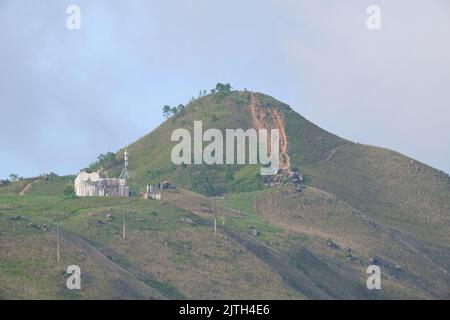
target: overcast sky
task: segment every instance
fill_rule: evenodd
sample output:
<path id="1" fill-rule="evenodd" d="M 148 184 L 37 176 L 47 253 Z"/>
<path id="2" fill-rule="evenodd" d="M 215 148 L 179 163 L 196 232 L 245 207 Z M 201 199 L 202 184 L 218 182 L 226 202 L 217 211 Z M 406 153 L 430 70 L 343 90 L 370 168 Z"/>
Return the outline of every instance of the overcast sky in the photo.
<path id="1" fill-rule="evenodd" d="M 161 109 L 164 104 L 175 105 L 186 102 L 200 90 L 213 88 L 217 82 L 230 82 L 235 89 L 245 88 L 269 94 L 287 103 L 298 112 L 321 127 L 353 141 L 393 149 L 450 173 L 450 0 L 347 1 L 251 0 L 244 1 L 184 0 L 171 1 L 53 0 L 0 0 L 0 177 L 6 177 L 13 172 L 27 177 L 51 171 L 61 174 L 75 173 L 95 159 L 98 154 L 116 150 L 149 132 L 163 120 Z M 81 30 L 66 29 L 66 7 L 75 3 L 81 7 Z M 381 8 L 381 30 L 366 29 L 367 7 L 373 3 Z"/>

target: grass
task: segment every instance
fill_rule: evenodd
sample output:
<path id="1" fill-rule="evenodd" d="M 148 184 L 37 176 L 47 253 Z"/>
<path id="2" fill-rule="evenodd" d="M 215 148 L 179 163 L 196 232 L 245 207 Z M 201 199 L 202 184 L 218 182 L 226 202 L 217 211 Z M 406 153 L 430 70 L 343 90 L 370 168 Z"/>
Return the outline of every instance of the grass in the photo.
<path id="1" fill-rule="evenodd" d="M 75 178 L 72 174 L 67 176 L 48 176 L 48 180 L 40 178 L 33 182 L 31 188 L 27 194 L 35 195 L 48 196 L 63 196 L 63 191 L 64 187 L 68 185 L 72 185 Z"/>
<path id="2" fill-rule="evenodd" d="M 232 217 L 228 218 L 227 226 L 228 225 L 235 228 L 245 233 L 250 234 L 253 229 L 256 229 L 260 234 L 259 238 L 264 241 L 272 238 L 278 235 L 285 230 L 274 226 L 264 221 L 262 217 L 255 212 L 254 205 L 255 197 L 264 192 L 262 191 L 255 191 L 253 192 L 242 193 L 230 195 L 218 200 L 218 204 L 224 207 L 238 211 L 242 214 L 242 217 Z"/>
<path id="3" fill-rule="evenodd" d="M 176 143 L 170 141 L 171 133 L 178 128 L 187 128 L 192 134 L 194 121 L 203 121 L 203 132 L 210 128 L 216 128 L 225 133 L 225 128 L 239 128 L 246 129 L 251 127 L 251 121 L 250 114 L 245 110 L 250 97 L 250 92 L 234 92 L 228 95 L 209 95 L 195 100 L 187 105 L 184 111 L 163 123 L 151 133 L 143 137 L 128 147 L 130 158 L 131 184 L 133 188 L 139 191 L 144 191 L 146 185 L 167 179 L 185 188 L 207 195 L 216 195 L 231 191 L 247 191 L 258 190 L 263 187 L 261 178 L 257 175 L 257 167 L 250 168 L 242 165 L 228 166 L 189 165 L 183 166 L 176 166 L 171 163 L 171 149 Z M 109 174 L 119 175 L 122 163 L 109 170 Z M 117 153 L 117 159 L 123 159 L 123 149 Z M 201 175 L 201 180 L 195 179 Z M 231 167 L 232 173 L 228 172 Z"/>
<path id="4" fill-rule="evenodd" d="M 192 129 L 194 120 L 202 120 L 205 128 L 250 128 L 252 119 L 246 109 L 250 96 L 249 92 L 234 92 L 227 95 L 209 95 L 193 101 L 181 112 L 130 146 L 130 183 L 136 198 L 86 198 L 66 197 L 61 193 L 65 186 L 73 183 L 74 176 L 25 179 L 0 187 L 0 296 L 8 298 L 62 298 L 75 299 L 98 298 L 202 298 L 206 299 L 297 298 L 320 296 L 343 298 L 449 298 L 449 280 L 443 270 L 449 270 L 450 182 L 448 175 L 392 151 L 351 143 L 321 129 L 296 113 L 285 104 L 263 94 L 256 94 L 262 108 L 276 108 L 284 114 L 291 166 L 297 166 L 305 174 L 307 187 L 300 193 L 290 188 L 264 188 L 257 166 L 212 166 L 200 165 L 174 166 L 170 160 L 172 130 L 182 127 Z M 221 195 L 227 196 L 217 202 L 221 206 L 241 212 L 242 216 L 227 216 L 226 226 L 233 239 L 228 238 L 219 226 L 217 234 L 213 232 L 212 217 L 202 209 L 213 206 L 213 200 L 202 195 Z M 376 294 L 368 294 L 364 289 L 366 267 L 372 257 L 379 258 L 382 269 L 384 290 Z M 150 201 L 137 198 L 146 185 L 166 179 L 186 189 L 163 193 L 163 201 Z M 64 272 L 66 265 L 79 263 L 83 268 L 85 289 L 77 293 L 68 292 L 64 287 Z M 61 223 L 63 231 L 72 234 L 75 240 L 64 237 L 62 243 L 62 264 L 55 263 L 55 223 Z M 118 176 L 121 169 L 122 149 L 105 169 L 108 176 Z M 127 237 L 122 239 L 123 217 L 126 217 Z M 326 245 L 328 238 L 339 245 L 336 249 Z M 32 182 L 27 194 L 19 196 L 19 192 Z M 186 216 L 197 222 L 192 225 L 182 222 Z M 46 230 L 39 229 L 36 224 L 46 224 Z M 352 256 L 348 259 L 347 248 L 351 248 Z M 395 268 L 396 263 L 402 266 L 401 272 Z M 256 228 L 258 236 L 252 234 Z"/>
<path id="5" fill-rule="evenodd" d="M 0 224 L 2 260 L 0 264 L 0 291 L 9 293 L 7 297 L 82 299 L 95 297 L 100 298 L 143 298 L 142 293 L 120 274 L 88 251 L 80 250 L 79 244 L 62 240 L 62 266 L 55 262 L 55 222 L 61 223 L 62 229 L 85 241 L 93 248 L 100 251 L 110 262 L 131 271 L 142 282 L 163 296 L 174 299 L 189 297 L 248 297 L 252 295 L 262 297 L 291 296 L 296 294 L 284 287 L 280 279 L 273 279 L 273 272 L 249 253 L 243 252 L 238 245 L 220 238 L 214 239 L 211 226 L 202 225 L 192 226 L 180 222 L 181 217 L 194 217 L 190 212 L 160 202 L 137 199 L 103 198 L 88 198 L 66 199 L 58 196 L 14 195 L 0 195 L 0 203 L 5 204 L 0 210 Z M 82 269 L 84 289 L 78 293 L 67 292 L 62 274 L 66 264 L 78 264 Z M 122 218 L 127 215 L 127 240 L 121 238 Z M 28 226 L 30 222 L 47 224 L 47 231 L 37 230 Z M 237 284 L 229 281 L 228 277 L 247 279 Z M 212 295 L 210 289 L 214 283 L 221 283 Z M 112 221 L 106 221 L 106 213 L 112 213 Z M 205 277 L 203 272 L 218 275 Z M 24 218 L 17 220 L 10 219 L 19 215 Z M 255 283 L 251 279 L 256 277 L 260 279 Z M 269 282 L 271 288 L 263 290 Z M 44 273 L 36 279 L 37 273 Z"/>
<path id="6" fill-rule="evenodd" d="M 184 295 L 178 291 L 178 289 L 169 282 L 162 282 L 157 280 L 153 278 L 147 278 L 145 282 L 150 286 L 157 289 L 157 290 L 161 292 L 170 299 L 174 299 L 178 300 L 187 298 Z"/>
<path id="7" fill-rule="evenodd" d="M 421 239 L 443 245 L 450 243 L 449 233 L 443 230 L 450 228 L 450 199 L 449 195 L 450 185 L 448 176 L 444 173 L 392 151 L 374 147 L 355 144 L 341 146 L 331 159 L 319 165 L 308 165 L 304 167 L 305 172 L 311 177 L 311 185 L 327 191 L 346 201 L 356 208 L 390 225 L 401 226 Z"/>

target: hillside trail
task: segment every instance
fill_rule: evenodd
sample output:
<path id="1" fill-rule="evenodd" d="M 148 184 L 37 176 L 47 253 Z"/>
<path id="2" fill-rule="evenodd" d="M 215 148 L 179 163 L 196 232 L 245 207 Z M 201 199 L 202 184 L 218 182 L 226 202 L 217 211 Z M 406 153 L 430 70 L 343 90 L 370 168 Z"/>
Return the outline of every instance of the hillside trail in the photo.
<path id="1" fill-rule="evenodd" d="M 153 298 L 160 299 L 166 299 L 166 297 L 155 289 L 149 286 L 134 273 L 111 260 L 101 249 L 94 246 L 82 238 L 65 229 L 61 229 L 61 237 L 69 243 L 78 247 L 97 263 L 116 275 L 128 285 L 131 291 L 137 291 L 136 294 L 139 294 L 139 299 L 149 299 Z"/>
<path id="2" fill-rule="evenodd" d="M 19 193 L 19 195 L 24 195 L 31 189 L 33 182 L 34 182 L 39 179 L 38 178 L 34 179 L 27 184 Z"/>
<path id="3" fill-rule="evenodd" d="M 338 151 L 339 147 L 340 146 L 336 147 L 329 151 L 325 158 L 322 159 L 317 162 L 316 161 L 316 165 L 329 161 L 335 154 Z"/>
<path id="4" fill-rule="evenodd" d="M 272 108 L 261 108 L 260 103 L 258 99 L 253 92 L 251 94 L 251 100 L 248 106 L 252 117 L 253 128 L 258 129 L 278 129 L 280 134 L 280 169 L 287 170 L 290 168 L 290 158 L 287 149 L 287 137 L 285 129 L 284 121 L 284 117 L 282 113 L 278 109 Z"/>

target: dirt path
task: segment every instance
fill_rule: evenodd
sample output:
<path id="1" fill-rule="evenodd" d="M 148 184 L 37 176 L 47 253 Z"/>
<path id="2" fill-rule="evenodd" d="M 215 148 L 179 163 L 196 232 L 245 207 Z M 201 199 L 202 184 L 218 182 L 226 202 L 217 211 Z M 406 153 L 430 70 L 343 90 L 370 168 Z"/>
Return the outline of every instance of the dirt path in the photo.
<path id="1" fill-rule="evenodd" d="M 33 182 L 34 182 L 39 179 L 38 178 L 34 179 L 27 184 L 19 193 L 19 195 L 24 195 L 31 189 Z"/>
<path id="2" fill-rule="evenodd" d="M 255 129 L 278 129 L 280 134 L 280 169 L 286 170 L 290 168 L 290 159 L 287 150 L 287 136 L 285 131 L 284 118 L 282 113 L 278 109 L 270 108 L 263 108 L 259 107 L 260 103 L 256 97 L 252 92 L 250 103 L 248 107 L 252 116 L 252 124 Z"/>
<path id="3" fill-rule="evenodd" d="M 320 160 L 316 163 L 317 165 L 325 162 L 329 161 L 338 150 L 339 146 L 337 147 L 336 147 L 329 151 L 327 155 L 324 159 Z"/>

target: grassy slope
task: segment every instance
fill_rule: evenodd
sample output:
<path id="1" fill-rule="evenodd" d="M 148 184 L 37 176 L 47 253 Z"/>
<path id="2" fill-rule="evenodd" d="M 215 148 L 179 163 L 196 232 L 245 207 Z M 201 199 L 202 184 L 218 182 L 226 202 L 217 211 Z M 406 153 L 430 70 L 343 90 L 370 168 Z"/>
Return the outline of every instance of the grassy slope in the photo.
<path id="1" fill-rule="evenodd" d="M 65 199 L 60 197 L 0 195 L 0 257 L 0 291 L 8 294 L 6 298 L 160 298 L 303 298 L 302 294 L 285 285 L 280 276 L 239 244 L 225 238 L 220 234 L 214 236 L 210 223 L 183 210 L 158 202 L 134 199 L 95 198 Z M 74 293 L 65 289 L 64 270 L 69 264 L 78 264 L 82 268 L 84 290 Z M 59 264 L 55 262 L 56 240 L 54 222 L 62 223 L 62 260 Z M 122 220 L 126 214 L 127 236 L 125 242 L 121 237 Z M 182 217 L 189 217 L 198 222 L 193 226 L 179 222 Z M 47 231 L 42 231 L 29 223 L 46 225 Z M 112 221 L 106 221 L 106 213 L 112 213 Z M 14 220 L 14 216 L 20 216 L 20 220 Z"/>
<path id="2" fill-rule="evenodd" d="M 172 132 L 178 128 L 187 128 L 193 135 L 193 127 L 194 121 L 203 121 L 203 132 L 209 128 L 217 128 L 222 130 L 226 128 L 241 128 L 246 129 L 251 127 L 250 115 L 244 111 L 248 103 L 249 93 L 236 93 L 231 95 L 220 98 L 215 95 L 211 95 L 198 99 L 187 105 L 184 111 L 166 121 L 151 133 L 143 137 L 128 147 L 130 155 L 131 184 L 136 190 L 143 191 L 146 184 L 158 182 L 164 179 L 168 179 L 177 184 L 189 189 L 205 194 L 219 194 L 231 190 L 237 191 L 261 188 L 257 166 L 222 166 L 190 165 L 186 167 L 172 165 L 171 156 L 172 147 L 177 143 L 170 141 Z M 120 165 L 109 172 L 116 175 L 120 172 Z M 123 150 L 119 150 L 117 158 L 122 159 Z"/>
<path id="3" fill-rule="evenodd" d="M 0 289 L 7 298 L 180 298 L 414 298 L 445 297 L 448 287 L 443 286 L 447 281 L 434 264 L 420 258 L 400 244 L 387 232 L 378 230 L 355 213 L 355 209 L 323 191 L 308 187 L 302 195 L 287 189 L 236 194 L 218 201 L 217 216 L 227 215 L 225 230 L 219 223 L 219 233 L 214 235 L 212 227 L 213 214 L 195 215 L 179 208 L 184 207 L 195 212 L 204 207 L 214 207 L 212 200 L 188 191 L 164 195 L 162 202 L 133 199 L 103 198 L 66 199 L 61 197 L 0 195 L 0 234 L 1 238 Z M 383 292 L 370 292 L 364 289 L 368 257 L 380 258 L 383 269 Z M 63 271 L 67 264 L 79 264 L 84 271 L 83 284 L 88 289 L 75 293 L 65 290 Z M 54 222 L 62 222 L 62 263 L 55 263 L 55 237 Z M 127 240 L 120 238 L 124 214 L 127 222 Z M 330 237 L 341 249 L 329 249 L 324 242 Z M 351 246 L 355 260 L 347 261 L 345 249 Z M 180 218 L 190 217 L 195 223 L 194 227 L 180 222 Z M 29 222 L 46 224 L 47 231 L 38 230 Z M 231 215 L 221 205 L 235 209 Z M 395 270 L 394 264 L 402 264 L 402 271 Z M 107 221 L 106 213 L 112 213 L 112 221 Z M 251 233 L 255 228 L 260 234 L 257 238 Z M 19 220 L 10 219 L 19 215 L 23 218 Z M 352 225 L 352 233 L 348 232 L 348 225 Z"/>
<path id="4" fill-rule="evenodd" d="M 305 175 L 307 183 L 324 190 L 344 200 L 357 209 L 387 224 L 407 231 L 420 239 L 447 247 L 450 242 L 450 180 L 447 174 L 416 161 L 398 153 L 386 149 L 354 143 L 344 140 L 319 128 L 291 110 L 284 110 L 289 152 L 292 166 L 298 166 Z"/>
<path id="5" fill-rule="evenodd" d="M 342 297 L 361 285 L 365 276 L 365 268 L 372 263 L 371 258 L 377 259 L 383 273 L 383 291 L 381 296 L 385 298 L 414 297 L 424 298 L 437 297 L 448 297 L 450 293 L 450 277 L 444 271 L 450 268 L 449 262 L 450 252 L 419 242 L 374 221 L 345 202 L 321 190 L 309 187 L 301 194 L 289 188 L 245 194 L 232 195 L 226 200 L 227 206 L 249 213 L 253 220 L 286 231 L 282 234 L 268 238 L 268 243 L 271 247 L 287 252 L 287 257 L 307 270 L 315 270 L 322 275 L 314 279 L 322 285 L 327 283 L 327 274 L 320 262 L 311 267 L 298 253 L 306 249 L 334 269 L 333 275 L 341 275 L 347 283 L 342 287 L 344 292 L 337 292 L 338 296 Z M 329 238 L 339 247 L 334 249 L 325 245 Z M 335 284 L 328 289 L 335 294 L 339 285 Z M 348 261 L 346 248 L 351 248 L 352 258 Z M 358 297 L 364 297 L 368 292 L 360 291 Z M 394 265 L 401 265 L 401 270 L 397 269 Z"/>
<path id="6" fill-rule="evenodd" d="M 397 153 L 384 149 L 361 145 L 346 145 L 339 148 L 330 160 L 320 164 L 305 166 L 306 173 L 310 176 L 313 185 L 330 192 L 350 203 L 355 207 L 390 225 L 407 230 L 422 239 L 437 243 L 449 247 L 450 239 L 450 186 L 448 176 L 441 172 Z"/>
<path id="7" fill-rule="evenodd" d="M 55 245 L 51 234 L 33 235 L 26 224 L 10 220 L 11 215 L 19 214 L 39 223 L 63 222 L 66 230 L 79 237 L 117 265 L 109 266 L 122 280 L 115 284 L 112 278 L 102 279 L 106 284 L 81 297 L 161 297 L 242 298 L 270 297 L 285 298 L 313 297 L 378 298 L 449 297 L 448 279 L 442 271 L 449 268 L 449 181 L 447 175 L 392 151 L 351 143 L 321 129 L 269 96 L 256 94 L 263 107 L 277 107 L 284 113 L 291 163 L 305 173 L 309 185 L 322 189 L 307 188 L 303 195 L 263 191 L 256 167 L 235 166 L 230 174 L 225 167 L 191 166 L 184 168 L 172 165 L 170 159 L 170 134 L 177 127 L 192 129 L 194 120 L 203 120 L 205 127 L 230 128 L 249 128 L 251 121 L 248 112 L 244 112 L 250 93 L 238 92 L 226 97 L 206 96 L 188 105 L 184 111 L 129 147 L 133 189 L 143 191 L 145 184 L 168 179 L 182 186 L 205 194 L 212 193 L 253 191 L 235 194 L 218 203 L 241 211 L 242 216 L 228 216 L 226 227 L 217 238 L 211 238 L 211 216 L 191 216 L 184 208 L 198 213 L 204 205 L 211 206 L 211 200 L 193 193 L 170 203 L 128 199 L 67 199 L 61 197 L 61 190 L 74 177 L 59 177 L 52 181 L 36 180 L 25 196 L 14 196 L 30 181 L 24 180 L 0 188 L 0 199 L 1 237 L 2 262 L 0 270 L 0 294 L 12 297 L 65 297 L 67 292 L 60 288 L 61 279 L 54 276 L 54 267 L 44 280 L 43 292 L 27 275 L 37 271 L 31 261 L 49 265 L 53 251 L 38 256 L 38 249 Z M 364 291 L 368 258 L 378 257 L 387 275 L 383 286 L 388 289 L 377 293 Z M 68 255 L 89 263 L 93 284 L 100 280 L 105 263 L 97 253 L 83 257 L 78 242 L 67 241 Z M 127 211 L 129 216 L 129 239 L 124 242 L 119 236 L 121 218 Z M 178 219 L 185 215 L 193 217 L 200 223 L 194 227 L 178 223 Z M 330 237 L 342 248 L 334 251 L 323 244 Z M 350 261 L 346 259 L 345 247 L 351 247 L 357 259 Z M 111 210 L 114 217 L 111 223 L 99 224 Z M 124 274 L 117 266 L 125 267 L 135 277 L 130 287 L 130 275 Z M 25 262 L 20 261 L 29 245 L 33 252 Z M 117 176 L 121 168 L 118 164 L 110 169 L 109 175 Z M 255 228 L 261 233 L 257 238 L 251 235 Z M 395 263 L 402 266 L 401 272 L 394 268 Z"/>

